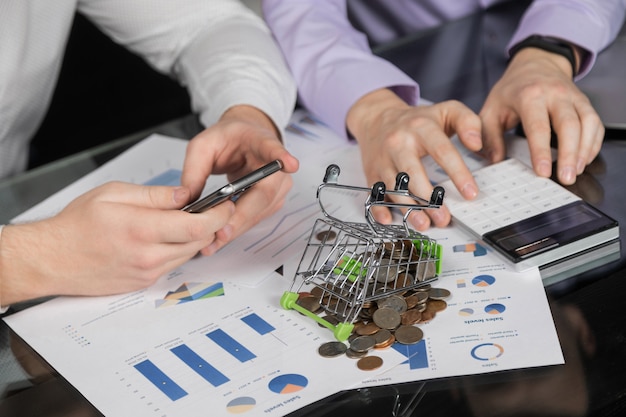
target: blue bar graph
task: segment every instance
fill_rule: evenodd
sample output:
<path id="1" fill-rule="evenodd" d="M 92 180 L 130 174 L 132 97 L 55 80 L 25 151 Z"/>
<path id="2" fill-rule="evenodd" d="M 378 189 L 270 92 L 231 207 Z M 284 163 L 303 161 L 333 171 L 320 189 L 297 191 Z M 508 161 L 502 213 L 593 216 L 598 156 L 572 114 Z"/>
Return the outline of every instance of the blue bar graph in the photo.
<path id="1" fill-rule="evenodd" d="M 258 334 L 263 335 L 271 332 L 275 330 L 275 328 L 255 313 L 249 315 L 241 318 L 241 320 L 258 333 Z"/>
<path id="2" fill-rule="evenodd" d="M 188 393 L 178 385 L 149 360 L 145 360 L 133 366 L 137 369 L 137 370 L 161 391 L 173 401 L 175 401 L 187 395 Z"/>
<path id="3" fill-rule="evenodd" d="M 419 369 L 424 369 L 429 367 L 428 358 L 427 354 L 425 341 L 421 339 L 421 341 L 415 344 L 410 345 L 406 345 L 398 343 L 394 343 L 392 346 L 394 349 L 407 358 L 408 359 L 402 363 L 404 364 L 409 364 L 409 368 L 412 370 Z"/>
<path id="4" fill-rule="evenodd" d="M 212 340 L 223 349 L 229 353 L 241 362 L 245 362 L 252 359 L 257 358 L 254 354 L 238 342 L 226 333 L 220 329 L 217 329 L 205 335 Z"/>
<path id="5" fill-rule="evenodd" d="M 229 381 L 229 379 L 218 370 L 211 365 L 186 345 L 183 344 L 171 349 L 171 352 L 175 354 L 180 359 L 203 378 L 215 387 L 217 387 Z"/>

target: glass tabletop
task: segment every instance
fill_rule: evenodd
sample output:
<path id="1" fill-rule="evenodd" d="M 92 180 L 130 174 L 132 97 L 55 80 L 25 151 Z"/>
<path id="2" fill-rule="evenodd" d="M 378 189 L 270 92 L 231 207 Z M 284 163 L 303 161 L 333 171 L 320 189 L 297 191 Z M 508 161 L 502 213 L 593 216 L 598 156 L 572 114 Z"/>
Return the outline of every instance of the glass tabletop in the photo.
<path id="1" fill-rule="evenodd" d="M 342 392 L 295 412 L 294 416 L 364 415 L 395 416 L 617 416 L 626 413 L 626 317 L 622 305 L 626 291 L 625 250 L 622 244 L 620 259 L 547 288 L 552 313 L 565 359 L 564 365 L 499 372 L 482 375 L 422 381 Z M 459 99 L 474 108 L 480 105 L 496 76 L 507 62 L 492 50 L 505 39 L 494 35 L 492 23 L 513 25 L 500 20 L 504 11 L 497 9 L 491 13 L 482 14 L 455 22 L 440 30 L 417 34 L 377 50 L 379 54 L 394 62 L 424 85 L 423 96 L 432 100 Z M 0 416 L 101 416 L 99 412 L 57 372 L 0 321 Z M 188 116 L 42 167 L 0 184 L 0 224 L 7 221 L 95 168 L 152 133 L 159 133 L 188 139 L 201 129 L 196 117 Z M 626 195 L 623 191 L 623 179 L 626 174 L 626 144 L 623 130 L 611 130 L 600 155 L 570 189 L 592 204 L 619 221 L 622 237 L 626 221 Z M 418 68 L 409 56 L 438 44 L 446 56 L 450 55 L 445 45 L 463 38 L 476 48 L 463 57 L 473 57 L 461 67 L 440 58 L 429 68 Z M 519 10 L 514 9 L 509 19 L 519 19 Z M 541 352 L 529 351 L 528 355 L 541 355 Z"/>

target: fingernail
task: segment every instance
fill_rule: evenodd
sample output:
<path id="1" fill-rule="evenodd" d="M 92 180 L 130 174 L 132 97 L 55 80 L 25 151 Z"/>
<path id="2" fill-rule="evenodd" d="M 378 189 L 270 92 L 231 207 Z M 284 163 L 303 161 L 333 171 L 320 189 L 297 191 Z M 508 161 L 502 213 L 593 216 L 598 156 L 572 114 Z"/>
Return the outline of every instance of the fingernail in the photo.
<path id="1" fill-rule="evenodd" d="M 571 184 L 576 181 L 575 180 L 575 176 L 576 176 L 574 169 L 572 167 L 568 166 L 569 167 L 564 167 L 560 170 L 559 175 L 559 179 L 565 184 Z"/>
<path id="2" fill-rule="evenodd" d="M 461 193 L 465 199 L 473 199 L 477 196 L 478 192 L 477 188 L 472 184 L 471 183 L 467 183 L 462 187 L 461 192 Z"/>
<path id="3" fill-rule="evenodd" d="M 189 194 L 187 189 L 183 187 L 178 187 L 174 189 L 173 197 L 174 203 L 179 204 L 186 203 L 189 197 Z"/>
<path id="4" fill-rule="evenodd" d="M 537 167 L 537 174 L 543 177 L 549 177 L 551 173 L 552 164 L 546 161 L 540 161 Z"/>

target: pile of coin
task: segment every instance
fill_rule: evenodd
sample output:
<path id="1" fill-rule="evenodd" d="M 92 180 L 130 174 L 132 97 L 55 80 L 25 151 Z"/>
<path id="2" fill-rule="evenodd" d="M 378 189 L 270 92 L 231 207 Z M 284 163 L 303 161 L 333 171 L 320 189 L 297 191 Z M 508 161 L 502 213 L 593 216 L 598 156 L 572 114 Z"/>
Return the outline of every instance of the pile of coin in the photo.
<path id="1" fill-rule="evenodd" d="M 429 322 L 434 319 L 437 313 L 444 310 L 447 306 L 445 299 L 451 295 L 447 289 L 439 288 L 433 288 L 429 284 L 401 293 L 396 293 L 381 297 L 374 301 L 370 301 L 364 304 L 357 318 L 354 322 L 354 328 L 346 343 L 337 341 L 328 342 L 321 345 L 318 350 L 319 355 L 326 357 L 333 357 L 344 355 L 350 358 L 358 359 L 357 366 L 364 370 L 373 370 L 382 366 L 382 359 L 376 356 L 368 355 L 373 351 L 390 347 L 393 343 L 397 343 L 409 345 L 419 343 L 423 338 L 423 332 L 416 324 Z M 310 292 L 301 292 L 297 304 L 317 314 L 326 314 L 321 317 L 331 324 L 336 325 L 346 319 L 324 310 L 320 301 L 326 292 L 324 288 L 316 287 Z"/>

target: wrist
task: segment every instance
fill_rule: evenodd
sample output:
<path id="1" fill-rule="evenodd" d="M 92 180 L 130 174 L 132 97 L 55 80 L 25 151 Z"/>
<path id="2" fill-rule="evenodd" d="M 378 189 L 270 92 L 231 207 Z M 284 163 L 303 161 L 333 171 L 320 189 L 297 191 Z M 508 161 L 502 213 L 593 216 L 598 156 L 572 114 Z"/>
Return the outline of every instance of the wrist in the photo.
<path id="1" fill-rule="evenodd" d="M 237 105 L 232 107 L 231 107 L 224 112 L 220 118 L 220 121 L 243 121 L 263 128 L 272 131 L 279 139 L 281 136 L 280 131 L 271 119 L 263 112 L 254 106 L 246 105 Z"/>
<path id="2" fill-rule="evenodd" d="M 544 51 L 548 53 L 563 57 L 569 63 L 569 67 L 571 71 L 571 77 L 574 78 L 578 73 L 580 68 L 582 52 L 579 48 L 567 42 L 556 38 L 533 35 L 520 42 L 511 48 L 510 53 L 510 60 L 512 60 L 520 53 L 526 49 L 532 48 Z"/>
<path id="3" fill-rule="evenodd" d="M 45 296 L 44 282 L 38 282 L 36 268 L 44 259 L 37 259 L 36 250 L 20 250 L 20 248 L 37 248 L 37 230 L 28 231 L 24 228 L 30 229 L 30 224 L 17 226 L 13 225 L 4 227 L 0 236 L 0 305 L 5 306 Z M 29 240 L 28 236 L 32 237 L 30 246 L 25 242 Z"/>

